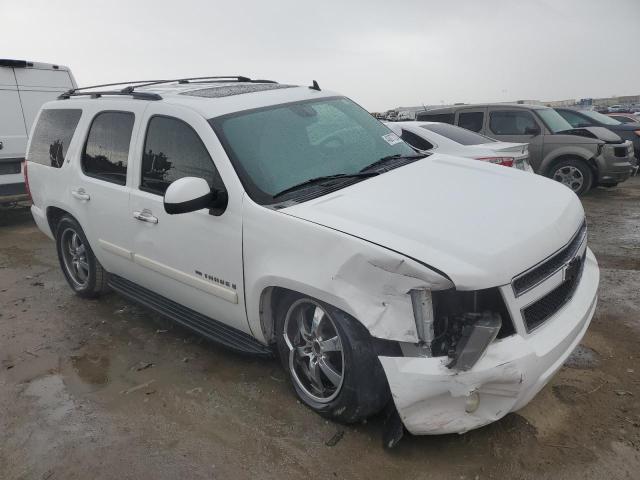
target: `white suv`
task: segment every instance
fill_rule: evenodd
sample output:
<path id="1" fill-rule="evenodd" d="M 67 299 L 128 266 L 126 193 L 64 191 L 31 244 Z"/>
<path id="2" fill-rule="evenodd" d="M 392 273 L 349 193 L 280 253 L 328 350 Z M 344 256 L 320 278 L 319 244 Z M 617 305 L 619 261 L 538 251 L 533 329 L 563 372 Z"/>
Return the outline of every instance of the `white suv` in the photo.
<path id="1" fill-rule="evenodd" d="M 300 87 L 240 77 L 208 78 L 130 85 L 126 88 L 75 90 L 44 106 L 31 136 L 27 161 L 33 215 L 40 229 L 56 241 L 61 268 L 74 292 L 91 298 L 111 288 L 227 347 L 256 355 L 279 355 L 299 398 L 315 411 L 341 421 L 355 422 L 394 404 L 407 430 L 417 434 L 463 432 L 489 423 L 527 404 L 557 371 L 585 333 L 595 309 L 599 272 L 595 258 L 587 247 L 584 211 L 575 193 L 552 180 L 511 169 L 441 154 L 419 155 L 390 130 L 349 99 L 314 86 Z"/>

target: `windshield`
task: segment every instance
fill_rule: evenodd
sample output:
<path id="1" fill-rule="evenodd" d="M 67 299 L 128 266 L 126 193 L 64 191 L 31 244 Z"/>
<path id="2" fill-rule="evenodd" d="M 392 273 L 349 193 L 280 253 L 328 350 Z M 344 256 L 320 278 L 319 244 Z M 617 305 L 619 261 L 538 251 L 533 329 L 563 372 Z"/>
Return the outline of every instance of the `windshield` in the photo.
<path id="1" fill-rule="evenodd" d="M 415 151 L 366 111 L 348 99 L 331 97 L 317 100 L 297 102 L 241 112 L 214 118 L 210 122 L 224 146 L 247 192 L 258 203 L 273 203 L 275 194 L 308 180 L 326 176 L 356 174 L 362 169 L 384 157 L 394 155 L 415 156 Z"/>
<path id="2" fill-rule="evenodd" d="M 588 110 L 580 110 L 579 113 L 596 121 L 597 122 L 608 125 L 619 125 L 622 123 L 617 120 L 597 112 Z"/>
<path id="3" fill-rule="evenodd" d="M 567 130 L 571 130 L 573 127 L 557 112 L 551 108 L 542 108 L 533 110 L 541 119 L 549 130 L 553 133 L 556 133 Z"/>
<path id="4" fill-rule="evenodd" d="M 436 123 L 430 124 L 421 125 L 421 128 L 428 130 L 445 137 L 453 141 L 462 145 L 476 145 L 496 142 L 496 140 L 484 136 L 463 128 L 443 123 Z"/>

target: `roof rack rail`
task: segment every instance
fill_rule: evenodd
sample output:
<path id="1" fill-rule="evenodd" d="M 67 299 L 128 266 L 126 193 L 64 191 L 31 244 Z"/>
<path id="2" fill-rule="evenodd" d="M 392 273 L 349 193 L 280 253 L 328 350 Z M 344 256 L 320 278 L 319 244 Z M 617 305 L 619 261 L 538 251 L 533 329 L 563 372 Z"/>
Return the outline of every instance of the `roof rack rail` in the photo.
<path id="1" fill-rule="evenodd" d="M 74 92 L 70 91 L 62 94 L 57 98 L 60 100 L 68 99 L 72 97 L 83 96 L 88 96 L 92 98 L 99 98 L 103 96 L 130 96 L 134 99 L 147 100 L 162 100 L 161 96 L 155 93 L 147 92 L 126 92 L 119 90 L 105 90 L 103 91 L 79 92 Z"/>
<path id="2" fill-rule="evenodd" d="M 208 76 L 204 77 L 195 77 L 166 80 L 151 80 L 120 82 L 82 87 L 69 90 L 60 95 L 57 99 L 68 99 L 73 96 L 80 96 L 87 95 L 94 99 L 106 95 L 131 95 L 134 99 L 155 100 L 161 100 L 162 98 L 159 94 L 148 92 L 135 92 L 136 88 L 144 87 L 176 82 L 180 84 L 199 83 L 208 83 L 233 81 L 251 83 L 279 83 L 272 80 L 253 80 L 245 76 Z M 118 85 L 128 85 L 120 90 L 98 91 L 87 92 L 86 90 L 105 87 L 117 86 Z"/>

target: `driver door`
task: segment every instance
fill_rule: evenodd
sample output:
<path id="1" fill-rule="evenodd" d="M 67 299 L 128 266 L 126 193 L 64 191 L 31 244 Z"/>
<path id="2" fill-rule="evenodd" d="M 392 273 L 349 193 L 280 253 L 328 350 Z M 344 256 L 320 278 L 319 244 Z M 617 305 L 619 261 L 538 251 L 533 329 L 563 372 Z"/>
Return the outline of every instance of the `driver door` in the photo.
<path id="1" fill-rule="evenodd" d="M 250 334 L 244 306 L 242 256 L 242 195 L 229 193 L 229 201 L 225 211 L 212 213 L 207 209 L 181 214 L 169 215 L 164 211 L 163 195 L 170 183 L 182 177 L 203 177 L 211 187 L 224 188 L 224 182 L 215 163 L 214 151 L 220 157 L 222 149 L 214 133 L 204 118 L 189 110 L 165 105 L 151 104 L 145 113 L 142 132 L 139 139 L 135 183 L 131 191 L 129 217 L 133 231 L 133 256 L 135 269 L 133 281 L 167 298 L 209 317 Z"/>

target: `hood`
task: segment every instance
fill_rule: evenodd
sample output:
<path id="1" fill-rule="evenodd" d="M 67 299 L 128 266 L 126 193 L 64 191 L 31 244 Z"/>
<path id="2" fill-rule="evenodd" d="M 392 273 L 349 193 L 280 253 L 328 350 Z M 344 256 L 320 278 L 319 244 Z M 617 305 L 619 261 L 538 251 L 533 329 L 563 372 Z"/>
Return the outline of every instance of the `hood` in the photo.
<path id="1" fill-rule="evenodd" d="M 584 213 L 581 203 L 571 190 L 554 181 L 514 169 L 441 154 L 435 154 L 427 158 L 363 181 L 322 197 L 279 210 L 284 213 L 346 233 L 393 250 L 426 264 L 444 273 L 462 290 L 479 289 L 508 284 L 514 276 L 539 262 L 567 243 L 584 221 Z"/>
<path id="2" fill-rule="evenodd" d="M 572 135 L 586 138 L 590 138 L 603 141 L 606 143 L 612 143 L 616 144 L 622 142 L 622 139 L 618 135 L 607 128 L 601 127 L 583 127 L 562 131 L 557 135 Z"/>

